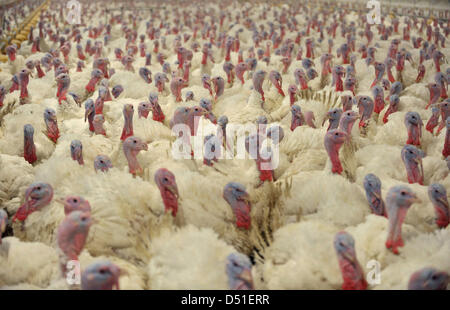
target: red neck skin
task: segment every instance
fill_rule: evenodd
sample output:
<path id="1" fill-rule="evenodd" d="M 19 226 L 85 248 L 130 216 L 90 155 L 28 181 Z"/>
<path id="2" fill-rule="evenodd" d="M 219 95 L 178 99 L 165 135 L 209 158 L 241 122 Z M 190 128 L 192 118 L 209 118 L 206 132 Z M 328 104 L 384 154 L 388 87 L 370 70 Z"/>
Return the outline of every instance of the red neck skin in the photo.
<path id="1" fill-rule="evenodd" d="M 154 108 L 152 110 L 152 115 L 153 113 L 152 119 L 159 122 L 163 123 L 164 119 L 165 121 L 165 116 L 161 109 L 161 108 L 158 103 L 158 105 Z"/>
<path id="2" fill-rule="evenodd" d="M 178 68 L 181 69 L 183 68 L 184 60 L 183 55 L 179 52 L 177 53 L 178 63 Z"/>
<path id="3" fill-rule="evenodd" d="M 411 144 L 416 146 L 420 146 L 420 144 L 421 128 L 418 126 L 414 126 L 410 125 L 408 129 L 408 138 L 406 144 Z"/>
<path id="4" fill-rule="evenodd" d="M 447 129 L 446 136 L 444 144 L 444 147 L 442 153 L 444 157 L 450 156 L 450 130 Z"/>
<path id="5" fill-rule="evenodd" d="M 231 46 L 229 46 L 226 48 L 226 52 L 225 61 L 228 61 L 226 62 L 230 61 L 231 57 L 230 58 Z"/>
<path id="6" fill-rule="evenodd" d="M 31 164 L 32 164 L 37 161 L 36 150 L 33 139 L 25 138 L 24 141 L 24 156 L 25 160 Z"/>
<path id="7" fill-rule="evenodd" d="M 5 94 L 1 94 L 0 97 L 0 107 L 4 106 L 3 105 L 3 101 L 4 101 Z"/>
<path id="8" fill-rule="evenodd" d="M 438 101 L 439 97 L 440 97 L 440 93 L 438 94 L 433 94 L 433 92 L 430 92 L 430 99 L 426 107 L 424 108 L 427 109 L 433 104 Z"/>
<path id="9" fill-rule="evenodd" d="M 34 41 L 32 47 L 31 52 L 33 53 L 40 52 L 40 50 L 39 45 L 37 41 Z"/>
<path id="10" fill-rule="evenodd" d="M 450 216 L 449 209 L 448 205 L 445 205 L 441 203 L 438 204 L 440 205 L 434 205 L 436 217 L 436 223 L 439 228 L 445 228 L 449 225 L 450 221 Z"/>
<path id="11" fill-rule="evenodd" d="M 36 65 L 37 74 L 38 78 L 41 78 L 45 76 L 45 74 L 42 69 L 40 65 Z"/>
<path id="12" fill-rule="evenodd" d="M 63 100 L 66 101 L 67 101 L 67 97 L 66 97 L 68 90 L 68 85 L 64 85 L 61 83 L 62 84 L 58 85 L 57 95 L 59 104 L 61 104 Z"/>
<path id="13" fill-rule="evenodd" d="M 171 87 L 174 93 L 172 94 L 176 97 L 175 100 L 176 102 L 180 102 L 182 101 L 181 92 L 181 86 L 178 86 L 172 87 L 172 84 Z"/>
<path id="14" fill-rule="evenodd" d="M 349 64 L 349 52 L 345 52 L 342 54 L 343 60 L 343 64 Z"/>
<path id="15" fill-rule="evenodd" d="M 94 129 L 94 133 L 99 135 L 103 135 L 106 136 L 106 132 L 104 128 L 103 129 L 103 124 L 101 123 L 94 123 L 96 122 L 93 123 Z"/>
<path id="16" fill-rule="evenodd" d="M 184 70 L 183 74 L 183 78 L 186 82 L 187 84 L 189 81 L 189 66 L 185 66 L 183 72 Z"/>
<path id="17" fill-rule="evenodd" d="M 445 85 L 441 85 L 441 89 L 440 96 L 442 99 L 446 99 L 448 98 L 446 89 Z"/>
<path id="18" fill-rule="evenodd" d="M 291 92 L 289 92 L 290 103 L 290 107 L 291 106 L 295 103 L 296 97 L 295 93 Z"/>
<path id="19" fill-rule="evenodd" d="M 95 107 L 95 114 L 103 114 L 104 101 L 100 97 L 98 98 L 97 98 L 94 105 Z"/>
<path id="20" fill-rule="evenodd" d="M 380 97 L 375 98 L 375 101 L 374 112 L 378 114 L 384 109 L 385 103 L 382 96 L 378 96 Z"/>
<path id="21" fill-rule="evenodd" d="M 27 87 L 28 83 L 28 76 L 27 78 L 22 81 L 21 80 L 20 87 L 20 97 L 21 99 L 26 98 L 28 98 L 29 94 L 28 93 Z"/>
<path id="22" fill-rule="evenodd" d="M 59 129 L 56 122 L 52 121 L 48 121 L 50 122 L 46 122 L 47 128 L 47 135 L 49 139 L 56 143 L 59 137 Z"/>
<path id="23" fill-rule="evenodd" d="M 365 290 L 368 285 L 364 277 L 364 273 L 361 267 L 356 260 L 354 263 L 342 257 L 339 257 L 339 264 L 343 280 L 342 289 L 345 290 Z"/>
<path id="24" fill-rule="evenodd" d="M 398 248 L 404 245 L 401 234 L 402 228 L 402 224 L 406 215 L 408 208 L 402 207 L 398 207 L 394 212 L 394 214 L 388 214 L 389 223 L 388 226 L 388 236 L 385 244 L 386 248 L 391 249 L 394 254 L 399 254 Z"/>
<path id="25" fill-rule="evenodd" d="M 13 91 L 19 90 L 19 84 L 13 81 L 13 83 L 10 89 L 10 93 L 15 92 Z"/>
<path id="26" fill-rule="evenodd" d="M 94 113 L 91 113 L 88 117 L 89 129 L 91 132 L 95 132 L 94 126 L 93 125 Z"/>
<path id="27" fill-rule="evenodd" d="M 309 43 L 306 47 L 307 49 L 306 54 L 306 58 L 312 58 L 314 54 L 312 48 L 312 47 Z"/>
<path id="28" fill-rule="evenodd" d="M 129 172 L 134 175 L 136 175 L 136 173 L 141 173 L 143 170 L 138 162 L 136 157 L 138 152 L 135 152 L 128 149 L 125 149 L 124 152 L 127 159 L 129 168 Z"/>
<path id="29" fill-rule="evenodd" d="M 208 64 L 207 63 L 207 52 L 203 52 L 201 64 L 204 65 Z"/>
<path id="30" fill-rule="evenodd" d="M 162 199 L 165 206 L 165 212 L 170 212 L 174 218 L 175 217 L 176 217 L 178 209 L 178 200 L 176 196 L 170 191 L 164 188 L 160 189 Z"/>
<path id="31" fill-rule="evenodd" d="M 236 70 L 236 75 L 243 85 L 245 83 L 243 75 L 244 75 L 245 71 L 246 70 Z"/>
<path id="32" fill-rule="evenodd" d="M 299 81 L 301 86 L 301 90 L 305 90 L 309 88 L 308 87 L 306 79 L 305 79 L 301 77 L 300 79 L 299 77 Z"/>
<path id="33" fill-rule="evenodd" d="M 417 183 L 421 185 L 423 185 L 423 170 L 422 166 L 414 162 L 415 163 L 410 162 L 406 164 L 406 169 L 408 181 L 411 184 Z"/>
<path id="34" fill-rule="evenodd" d="M 12 52 L 8 53 L 9 60 L 12 62 L 15 61 L 16 57 L 16 56 L 15 52 Z"/>
<path id="35" fill-rule="evenodd" d="M 438 125 L 439 121 L 439 114 L 433 114 L 428 121 L 426 125 L 426 130 L 433 134 L 434 134 L 434 128 Z"/>
<path id="36" fill-rule="evenodd" d="M 291 128 L 290 126 L 291 131 L 294 131 L 298 126 L 302 126 L 302 119 L 296 116 L 293 116 L 291 122 Z"/>
<path id="37" fill-rule="evenodd" d="M 437 133 L 438 134 L 440 133 L 442 129 L 446 127 L 446 120 L 449 116 L 450 118 L 450 111 L 444 111 L 442 108 L 441 110 L 441 121 L 438 128 Z"/>
<path id="38" fill-rule="evenodd" d="M 434 60 L 433 58 L 435 65 L 436 71 L 438 72 L 442 71 L 440 69 L 440 66 L 439 59 L 435 58 Z"/>
<path id="39" fill-rule="evenodd" d="M 265 160 L 259 157 L 256 161 L 258 170 L 260 173 L 259 177 L 261 182 L 269 181 L 273 181 L 273 176 L 274 178 L 273 172 L 274 174 L 273 170 L 262 170 L 261 168 L 261 164 L 265 163 L 266 165 L 271 163 L 271 159 Z"/>
<path id="40" fill-rule="evenodd" d="M 334 144 L 330 146 L 328 146 L 326 147 L 330 160 L 332 164 L 332 172 L 334 173 L 341 174 L 343 170 L 339 157 L 339 150 L 342 145 L 343 144 Z"/>
<path id="41" fill-rule="evenodd" d="M 270 55 L 270 45 L 267 45 L 266 48 L 266 50 L 264 54 L 265 57 L 269 57 Z"/>
<path id="42" fill-rule="evenodd" d="M 12 222 L 15 222 L 17 220 L 21 221 L 25 221 L 29 214 L 32 213 L 29 209 L 28 202 L 26 201 L 25 203 L 20 206 L 16 212 L 12 220 Z"/>
<path id="43" fill-rule="evenodd" d="M 251 212 L 251 206 L 243 201 L 237 201 L 234 205 L 233 210 L 236 217 L 236 225 L 238 228 L 242 228 L 247 230 L 250 229 L 251 223 L 250 210 Z"/>
<path id="44" fill-rule="evenodd" d="M 383 118 L 383 123 L 387 123 L 388 121 L 388 119 L 389 115 L 397 111 L 393 109 L 392 106 L 389 106 Z"/>
<path id="45" fill-rule="evenodd" d="M 99 81 L 99 78 L 93 77 L 95 78 L 91 78 L 89 82 L 86 86 L 85 88 L 89 93 L 93 93 L 95 91 L 95 87 Z"/>
<path id="46" fill-rule="evenodd" d="M 211 86 L 208 82 L 203 82 L 203 87 L 208 90 L 211 96 L 213 96 L 213 94 Z"/>
<path id="47" fill-rule="evenodd" d="M 275 86 L 278 91 L 278 92 L 281 96 L 285 97 L 284 91 L 283 91 L 281 87 L 282 87 L 279 81 L 278 80 L 274 80 L 276 81 L 273 81 L 274 86 Z"/>
<path id="48" fill-rule="evenodd" d="M 336 84 L 335 88 L 337 92 L 339 92 L 343 91 L 343 82 L 340 76 L 336 76 Z"/>
<path id="49" fill-rule="evenodd" d="M 163 92 L 165 88 L 165 84 L 162 82 L 157 82 L 157 84 L 158 92 L 161 93 Z"/>
<path id="50" fill-rule="evenodd" d="M 86 58 L 82 50 L 80 50 L 82 49 L 78 50 L 78 58 L 81 60 L 85 60 Z"/>
<path id="51" fill-rule="evenodd" d="M 395 82 L 395 78 L 393 76 L 391 71 L 391 67 L 388 67 L 387 70 L 387 75 L 390 82 L 393 83 Z"/>
<path id="52" fill-rule="evenodd" d="M 121 137 L 120 139 L 123 141 L 127 138 L 133 135 L 133 130 L 132 117 L 126 116 L 125 117 L 125 121 Z"/>
<path id="53" fill-rule="evenodd" d="M 419 71 L 416 79 L 416 83 L 418 83 L 423 79 L 425 72 L 426 71 Z"/>
<path id="54" fill-rule="evenodd" d="M 147 119 L 149 112 L 149 110 L 139 110 L 138 113 L 139 118 L 143 118 Z"/>

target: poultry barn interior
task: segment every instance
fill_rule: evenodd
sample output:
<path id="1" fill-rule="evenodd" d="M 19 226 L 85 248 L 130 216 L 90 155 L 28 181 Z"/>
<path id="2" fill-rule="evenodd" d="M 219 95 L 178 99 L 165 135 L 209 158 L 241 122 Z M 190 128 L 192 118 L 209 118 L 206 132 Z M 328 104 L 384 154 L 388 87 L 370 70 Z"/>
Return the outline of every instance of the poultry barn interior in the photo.
<path id="1" fill-rule="evenodd" d="M 450 100 L 447 93 L 450 80 L 450 1 L 298 0 L 263 1 L 213 0 L 207 1 L 1 0 L 0 9 L 0 290 L 58 289 L 320 290 L 445 290 L 449 288 L 450 261 L 449 191 L 450 185 Z"/>

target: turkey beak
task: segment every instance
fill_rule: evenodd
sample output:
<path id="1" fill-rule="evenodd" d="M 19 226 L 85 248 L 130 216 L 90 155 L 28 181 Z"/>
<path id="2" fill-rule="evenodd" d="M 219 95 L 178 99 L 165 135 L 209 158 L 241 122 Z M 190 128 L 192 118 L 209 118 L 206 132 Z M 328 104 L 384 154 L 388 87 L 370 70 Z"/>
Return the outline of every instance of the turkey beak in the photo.
<path id="1" fill-rule="evenodd" d="M 382 200 L 382 198 L 380 194 L 376 192 L 372 192 L 372 193 L 377 199 Z"/>
<path id="2" fill-rule="evenodd" d="M 344 258 L 350 262 L 353 263 L 355 262 L 355 258 L 353 254 L 353 253 L 349 252 L 351 251 L 345 250 L 342 254 L 343 258 Z"/>
<path id="3" fill-rule="evenodd" d="M 448 202 L 445 198 L 444 200 L 444 197 L 441 197 L 437 198 L 437 201 L 441 203 L 443 205 L 447 207 L 448 210 L 449 204 L 448 206 Z"/>
<path id="4" fill-rule="evenodd" d="M 59 203 L 63 205 L 65 205 L 65 202 L 63 198 L 59 197 L 60 198 L 56 198 L 55 201 L 55 202 Z"/>
<path id="5" fill-rule="evenodd" d="M 240 197 L 240 199 L 246 203 L 248 206 L 250 203 L 250 197 L 248 193 L 246 192 L 244 192 Z"/>
<path id="6" fill-rule="evenodd" d="M 422 201 L 420 198 L 419 199 L 415 193 L 413 197 L 411 200 L 412 203 L 421 203 Z"/>
<path id="7" fill-rule="evenodd" d="M 238 278 L 243 280 L 251 285 L 252 288 L 253 286 L 253 281 L 252 277 L 251 270 L 247 268 L 246 268 L 239 274 Z"/>
<path id="8" fill-rule="evenodd" d="M 178 189 L 176 184 L 170 184 L 172 185 L 167 185 L 166 188 L 168 190 L 174 195 L 175 195 L 178 200 L 179 198 L 179 194 Z"/>

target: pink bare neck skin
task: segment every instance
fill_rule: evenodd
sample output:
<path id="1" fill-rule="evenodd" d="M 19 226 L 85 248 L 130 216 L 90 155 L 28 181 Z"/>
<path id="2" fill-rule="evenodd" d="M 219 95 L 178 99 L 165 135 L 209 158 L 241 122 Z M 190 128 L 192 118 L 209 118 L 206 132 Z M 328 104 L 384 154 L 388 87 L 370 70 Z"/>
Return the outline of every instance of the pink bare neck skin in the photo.
<path id="1" fill-rule="evenodd" d="M 152 115 L 153 113 L 152 119 L 154 120 L 162 123 L 165 119 L 165 116 L 159 104 L 157 104 L 153 107 L 152 108 Z"/>
<path id="2" fill-rule="evenodd" d="M 446 135 L 444 145 L 444 147 L 442 153 L 444 157 L 450 156 L 450 130 L 448 129 L 447 128 Z"/>
<path id="3" fill-rule="evenodd" d="M 234 213 L 236 217 L 236 225 L 238 228 L 242 228 L 247 230 L 250 229 L 251 223 L 251 219 L 250 214 L 251 206 L 243 201 L 236 201 L 233 208 Z"/>
<path id="4" fill-rule="evenodd" d="M 409 125 L 408 128 L 408 138 L 406 144 L 411 144 L 416 146 L 420 146 L 421 128 L 421 127 L 419 124 L 418 126 L 414 125 Z"/>
<path id="5" fill-rule="evenodd" d="M 59 137 L 59 129 L 56 121 L 50 120 L 48 121 L 46 121 L 47 132 L 47 136 L 55 143 L 56 143 Z"/>
<path id="6" fill-rule="evenodd" d="M 295 102 L 296 100 L 296 96 L 295 92 L 289 92 L 290 104 L 291 107 Z"/>
<path id="7" fill-rule="evenodd" d="M 417 183 L 421 185 L 423 185 L 423 180 L 424 180 L 422 163 L 419 164 L 415 162 L 408 161 L 406 164 L 406 168 L 408 181 L 411 184 Z"/>
<path id="8" fill-rule="evenodd" d="M 351 261 L 343 257 L 339 256 L 338 259 L 341 272 L 343 280 L 342 289 L 345 290 L 365 290 L 368 285 L 364 277 L 364 272 L 355 257 L 355 261 Z"/>
<path id="9" fill-rule="evenodd" d="M 389 214 L 388 218 L 389 222 L 388 227 L 388 235 L 386 243 L 386 248 L 391 249 L 394 254 L 399 254 L 398 248 L 404 245 L 401 234 L 402 228 L 402 224 L 406 216 L 408 208 L 404 207 L 399 207 L 394 214 Z"/>
<path id="10" fill-rule="evenodd" d="M 138 161 L 136 157 L 139 152 L 140 151 L 134 151 L 128 148 L 125 148 L 124 151 L 125 155 L 127 159 L 129 168 L 129 172 L 134 175 L 136 175 L 136 173 L 142 173 L 143 170 Z"/>
<path id="11" fill-rule="evenodd" d="M 160 191 L 163 202 L 165 206 L 165 212 L 169 212 L 173 215 L 172 216 L 176 217 L 178 209 L 178 199 L 175 194 L 170 191 L 170 190 L 163 188 L 161 188 Z"/>
<path id="12" fill-rule="evenodd" d="M 24 143 L 24 156 L 25 160 L 32 164 L 37 160 L 36 152 L 36 148 L 34 142 L 33 137 L 29 137 L 25 136 Z"/>
<path id="13" fill-rule="evenodd" d="M 97 77 L 93 77 L 93 79 L 92 77 L 86 86 L 86 90 L 90 93 L 93 93 L 95 91 L 95 87 L 99 81 L 101 79 Z"/>
<path id="14" fill-rule="evenodd" d="M 334 143 L 327 141 L 326 140 L 325 146 L 331 162 L 332 164 L 332 172 L 334 173 L 341 174 L 343 170 L 339 157 L 339 150 L 343 143 Z"/>
<path id="15" fill-rule="evenodd" d="M 121 137 L 122 142 L 123 141 L 127 138 L 133 135 L 133 122 L 132 124 L 133 118 L 133 114 L 125 113 L 124 116 L 124 125 Z"/>
<path id="16" fill-rule="evenodd" d="M 374 112 L 378 114 L 383 110 L 385 105 L 385 100 L 384 102 L 383 96 L 379 96 L 375 98 L 375 103 Z"/>
<path id="17" fill-rule="evenodd" d="M 104 135 L 106 136 L 106 132 L 104 128 L 103 127 L 103 122 L 95 122 L 94 120 L 93 124 L 94 128 L 94 132 L 95 134 Z"/>

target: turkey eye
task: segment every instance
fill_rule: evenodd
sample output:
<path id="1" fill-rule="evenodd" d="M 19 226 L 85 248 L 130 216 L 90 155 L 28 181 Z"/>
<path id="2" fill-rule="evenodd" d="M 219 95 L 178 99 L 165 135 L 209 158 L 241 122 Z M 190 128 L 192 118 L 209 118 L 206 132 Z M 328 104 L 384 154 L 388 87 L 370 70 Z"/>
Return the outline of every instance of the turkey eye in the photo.
<path id="1" fill-rule="evenodd" d="M 439 193 L 439 191 L 437 190 L 435 190 L 435 193 Z"/>
<path id="2" fill-rule="evenodd" d="M 73 199 L 73 202 L 76 203 L 79 201 L 77 199 Z"/>
<path id="3" fill-rule="evenodd" d="M 340 134 L 336 133 L 334 134 L 337 136 Z"/>
<path id="4" fill-rule="evenodd" d="M 41 187 L 37 187 L 37 190 L 41 190 Z"/>
<path id="5" fill-rule="evenodd" d="M 411 151 L 408 152 L 411 154 L 413 154 L 413 152 Z"/>
<path id="6" fill-rule="evenodd" d="M 104 164 L 104 161 L 102 160 L 99 161 L 101 162 L 99 163 Z"/>
<path id="7" fill-rule="evenodd" d="M 434 275 L 430 278 L 433 280 L 437 280 L 438 278 L 438 276 Z"/>
<path id="8" fill-rule="evenodd" d="M 136 144 L 138 142 L 136 140 L 132 140 L 134 141 L 132 142 Z"/>
<path id="9" fill-rule="evenodd" d="M 406 194 L 406 192 L 402 191 L 401 194 L 403 196 L 407 195 Z"/>

